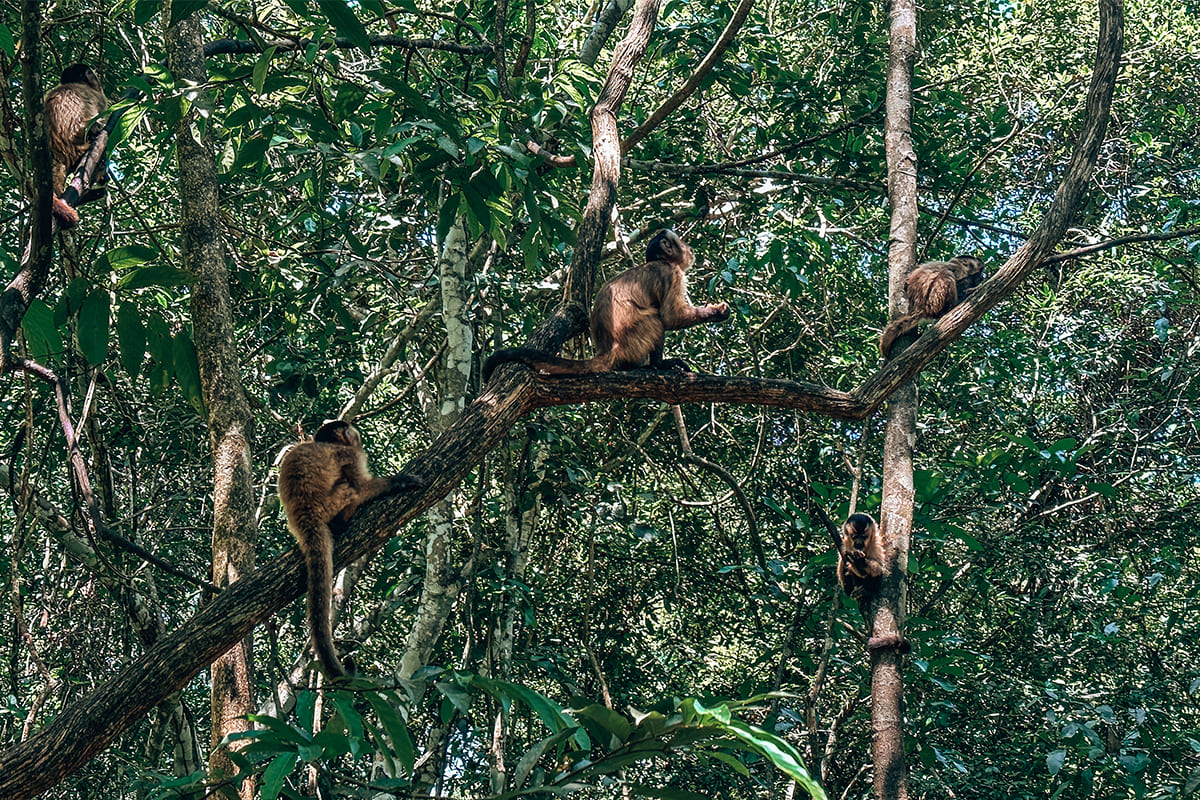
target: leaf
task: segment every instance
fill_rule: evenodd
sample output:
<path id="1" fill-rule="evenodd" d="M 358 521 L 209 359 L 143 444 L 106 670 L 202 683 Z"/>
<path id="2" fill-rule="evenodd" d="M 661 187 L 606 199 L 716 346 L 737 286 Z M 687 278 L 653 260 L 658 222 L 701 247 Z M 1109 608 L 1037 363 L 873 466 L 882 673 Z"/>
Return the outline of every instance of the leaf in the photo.
<path id="1" fill-rule="evenodd" d="M 186 19 L 207 6 L 207 0 L 172 0 L 170 5 L 171 11 L 171 17 L 169 22 L 169 26 L 173 26 Z"/>
<path id="2" fill-rule="evenodd" d="M 92 366 L 98 366 L 103 363 L 107 355 L 109 337 L 110 297 L 106 290 L 96 289 L 88 294 L 80 309 L 77 332 L 77 338 L 80 351 Z"/>
<path id="3" fill-rule="evenodd" d="M 268 46 L 264 51 L 255 64 L 252 75 L 252 85 L 254 93 L 261 95 L 263 92 L 263 88 L 268 72 L 270 64 L 274 56 L 276 50 L 276 46 Z"/>
<path id="4" fill-rule="evenodd" d="M 339 35 L 351 41 L 354 45 L 367 52 L 370 52 L 370 41 L 365 28 L 344 0 L 319 0 L 318 5 L 323 15 L 327 18 Z"/>
<path id="5" fill-rule="evenodd" d="M 182 394 L 199 414 L 204 415 L 204 404 L 202 396 L 197 354 L 195 346 L 191 338 L 186 331 L 180 331 L 173 339 L 173 357 L 174 373 Z"/>
<path id="6" fill-rule="evenodd" d="M 147 334 L 138 308 L 133 302 L 122 302 L 118 310 L 117 319 L 117 333 L 122 367 L 131 378 L 136 381 L 146 354 Z"/>
<path id="7" fill-rule="evenodd" d="M 276 800 L 282 788 L 284 780 L 295 767 L 298 757 L 296 753 L 283 753 L 274 758 L 261 777 L 263 781 L 260 797 L 263 800 Z"/>
<path id="8" fill-rule="evenodd" d="M 62 340 L 54 321 L 54 313 L 44 301 L 34 298 L 31 302 L 21 323 L 21 327 L 30 353 L 34 360 L 44 365 L 51 357 L 62 353 L 64 348 Z"/>
<path id="9" fill-rule="evenodd" d="M 133 270 L 121 278 L 118 284 L 121 288 L 132 290 L 153 286 L 167 287 L 191 284 L 194 279 L 193 275 L 185 270 L 167 265 L 158 265 Z"/>
<path id="10" fill-rule="evenodd" d="M 415 763 L 415 751 L 414 744 L 404 722 L 394 706 L 389 702 L 387 698 L 375 692 L 366 692 L 364 695 L 387 731 L 390 742 L 391 748 L 400 762 L 405 775 L 411 773 Z"/>
<path id="11" fill-rule="evenodd" d="M 152 247 L 141 245 L 131 245 L 112 249 L 103 254 L 98 261 L 98 265 L 102 269 L 105 263 L 112 269 L 119 271 L 131 268 L 155 259 L 159 256 L 159 251 Z"/>
<path id="12" fill-rule="evenodd" d="M 1046 758 L 1046 765 L 1051 775 L 1057 775 L 1064 765 L 1066 757 L 1066 751 L 1062 749 L 1050 752 Z"/>
<path id="13" fill-rule="evenodd" d="M 572 735 L 573 731 L 564 729 L 549 736 L 536 743 L 520 757 L 514 771 L 513 781 L 511 785 L 515 790 L 523 787 L 530 774 L 544 753 L 551 748 L 556 746 Z"/>
<path id="14" fill-rule="evenodd" d="M 15 45 L 11 31 L 6 25 L 0 25 L 0 49 L 11 58 L 15 56 Z"/>

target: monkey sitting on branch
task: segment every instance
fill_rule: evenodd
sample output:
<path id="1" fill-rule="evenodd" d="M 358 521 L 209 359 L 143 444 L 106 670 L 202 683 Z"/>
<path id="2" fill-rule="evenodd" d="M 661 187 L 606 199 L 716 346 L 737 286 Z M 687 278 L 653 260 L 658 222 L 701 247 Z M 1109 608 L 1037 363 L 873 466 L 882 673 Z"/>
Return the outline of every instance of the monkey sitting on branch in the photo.
<path id="1" fill-rule="evenodd" d="M 975 257 L 959 255 L 947 262 L 937 261 L 926 262 L 913 269 L 907 277 L 905 287 L 908 303 L 908 313 L 895 320 L 886 327 L 881 335 L 880 350 L 884 358 L 888 358 L 896 338 L 914 330 L 922 319 L 937 319 L 943 316 L 968 296 L 973 289 L 984 280 L 983 263 Z"/>
<path id="2" fill-rule="evenodd" d="M 279 466 L 278 489 L 293 534 L 306 561 L 308 587 L 307 615 L 314 649 L 327 677 L 331 680 L 347 676 L 347 672 L 338 657 L 332 633 L 332 600 L 334 575 L 333 552 L 334 534 L 343 532 L 359 506 L 383 494 L 422 486 L 423 482 L 413 476 L 401 474 L 382 478 L 373 477 L 367 466 L 366 456 L 358 431 L 346 421 L 336 420 L 321 425 L 311 442 L 303 442 L 290 447 Z"/>
<path id="3" fill-rule="evenodd" d="M 518 361 L 550 375 L 583 375 L 638 367 L 647 364 L 654 369 L 688 370 L 688 365 L 680 359 L 663 359 L 665 331 L 683 329 L 703 323 L 726 320 L 729 315 L 728 303 L 692 307 L 687 293 L 686 272 L 695 261 L 691 248 L 672 230 L 662 230 L 647 244 L 646 263 L 621 273 L 603 285 L 596 295 L 590 318 L 591 336 L 597 355 L 587 360 L 573 360 L 527 348 L 504 349 L 490 355 L 483 368 L 483 381 L 488 381 L 493 371 L 501 364 Z"/>
<path id="4" fill-rule="evenodd" d="M 79 223 L 78 213 L 62 196 L 66 187 L 68 172 L 74 169 L 90 149 L 91 121 L 107 109 L 108 100 L 94 71 L 87 64 L 78 63 L 68 66 L 62 73 L 59 84 L 46 93 L 44 104 L 44 111 L 52 162 L 52 177 L 53 189 L 52 210 L 63 229 L 74 227 Z"/>

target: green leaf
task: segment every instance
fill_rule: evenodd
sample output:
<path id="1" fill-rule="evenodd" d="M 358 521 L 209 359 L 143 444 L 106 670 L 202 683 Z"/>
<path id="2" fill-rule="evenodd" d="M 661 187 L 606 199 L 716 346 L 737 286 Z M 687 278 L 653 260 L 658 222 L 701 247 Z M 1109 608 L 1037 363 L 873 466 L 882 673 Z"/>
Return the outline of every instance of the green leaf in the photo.
<path id="1" fill-rule="evenodd" d="M 11 58 L 15 56 L 15 43 L 10 29 L 4 25 L 0 25 L 0 49 Z"/>
<path id="2" fill-rule="evenodd" d="M 1046 758 L 1046 765 L 1051 775 L 1057 775 L 1064 765 L 1066 757 L 1066 751 L 1062 749 L 1050 752 Z"/>
<path id="3" fill-rule="evenodd" d="M 415 750 L 413 742 L 405 724 L 394 706 L 389 702 L 387 698 L 375 692 L 366 692 L 364 696 L 373 708 L 387 732 L 391 747 L 403 768 L 404 775 L 410 774 L 415 763 Z"/>
<path id="4" fill-rule="evenodd" d="M 153 286 L 166 287 L 192 284 L 194 276 L 185 270 L 167 265 L 156 265 L 149 267 L 134 269 L 121 278 L 118 285 L 122 288 L 132 290 Z"/>
<path id="5" fill-rule="evenodd" d="M 344 0 L 319 0 L 318 6 L 322 12 L 340 36 L 344 37 L 366 52 L 370 52 L 370 44 L 368 35 L 365 28 Z"/>
<path id="6" fill-rule="evenodd" d="M 108 292 L 101 289 L 96 289 L 88 294 L 80 309 L 77 333 L 77 339 L 80 351 L 92 366 L 99 366 L 106 359 L 109 339 L 110 299 Z"/>
<path id="7" fill-rule="evenodd" d="M 159 256 L 159 251 L 152 247 L 141 245 L 131 245 L 112 249 L 103 254 L 98 261 L 98 268 L 102 270 L 105 263 L 111 269 L 119 271 L 132 268 L 152 260 Z"/>
<path id="8" fill-rule="evenodd" d="M 296 753 L 282 753 L 272 760 L 262 776 L 262 787 L 260 796 L 261 800 L 275 800 L 281 791 L 285 778 L 291 773 L 297 763 L 298 757 Z"/>
<path id="9" fill-rule="evenodd" d="M 181 331 L 174 337 L 173 346 L 173 357 L 174 373 L 183 395 L 199 414 L 204 415 L 204 409 L 196 348 L 191 338 L 186 331 Z"/>
<path id="10" fill-rule="evenodd" d="M 34 298 L 31 302 L 21 323 L 21 327 L 30 353 L 34 360 L 43 364 L 47 363 L 51 357 L 61 354 L 64 348 L 62 340 L 54 321 L 54 313 L 44 301 Z"/>
<path id="11" fill-rule="evenodd" d="M 117 331 L 122 367 L 131 378 L 136 380 L 145 356 L 147 340 L 147 333 L 141 318 L 141 312 L 135 304 L 130 302 L 123 302 L 119 307 L 117 317 Z"/>
<path id="12" fill-rule="evenodd" d="M 516 789 L 523 788 L 526 781 L 539 760 L 550 748 L 555 747 L 573 734 L 572 730 L 564 730 L 552 734 L 536 743 L 520 757 L 514 771 L 512 787 Z"/>
<path id="13" fill-rule="evenodd" d="M 190 17 L 207 6 L 207 0 L 171 0 L 171 17 L 169 22 L 169 26 L 173 26 Z"/>
<path id="14" fill-rule="evenodd" d="M 263 93 L 263 88 L 269 69 L 270 64 L 276 50 L 276 46 L 268 46 L 257 60 L 253 69 L 252 78 L 252 85 L 254 93 L 260 95 Z"/>

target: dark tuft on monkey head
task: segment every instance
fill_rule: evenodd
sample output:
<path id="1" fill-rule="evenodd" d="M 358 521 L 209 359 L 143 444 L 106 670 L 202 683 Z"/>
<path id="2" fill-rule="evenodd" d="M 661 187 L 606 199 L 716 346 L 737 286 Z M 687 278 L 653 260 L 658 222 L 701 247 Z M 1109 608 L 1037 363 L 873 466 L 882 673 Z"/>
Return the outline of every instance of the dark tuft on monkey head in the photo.
<path id="1" fill-rule="evenodd" d="M 361 440 L 355 428 L 344 420 L 332 420 L 323 424 L 314 435 L 315 442 L 357 447 L 361 446 Z"/>
<path id="2" fill-rule="evenodd" d="M 862 550 L 868 537 L 875 532 L 876 524 L 874 519 L 868 514 L 857 513 L 849 516 L 843 528 L 843 535 L 849 537 L 855 549 Z"/>
<path id="3" fill-rule="evenodd" d="M 101 88 L 99 80 L 95 73 L 90 66 L 84 63 L 76 63 L 65 68 L 60 77 L 60 83 L 65 84 L 82 84 L 87 85 L 98 90 Z"/>
<path id="4" fill-rule="evenodd" d="M 662 229 L 648 243 L 646 251 L 646 262 L 663 261 L 682 266 L 685 271 L 693 264 L 694 258 L 691 248 L 671 229 Z"/>

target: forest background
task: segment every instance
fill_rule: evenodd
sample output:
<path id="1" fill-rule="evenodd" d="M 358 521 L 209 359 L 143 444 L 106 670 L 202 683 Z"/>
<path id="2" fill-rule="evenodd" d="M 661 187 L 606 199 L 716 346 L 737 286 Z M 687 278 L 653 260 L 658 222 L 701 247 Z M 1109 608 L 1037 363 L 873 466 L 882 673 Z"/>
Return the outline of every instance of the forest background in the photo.
<path id="1" fill-rule="evenodd" d="M 0 795 L 103 798 L 296 795 L 506 797 L 549 791 L 599 797 L 864 797 L 872 793 L 872 672 L 860 611 L 836 588 L 831 532 L 852 510 L 880 515 L 887 418 L 733 393 L 730 384 L 671 375 L 559 381 L 507 369 L 485 390 L 478 369 L 489 352 L 579 324 L 566 306 L 639 258 L 656 229 L 673 226 L 694 247 L 693 301 L 730 303 L 730 321 L 668 335 L 667 353 L 745 386 L 798 387 L 831 403 L 877 375 L 877 334 L 888 319 L 890 236 L 885 94 L 900 2 L 662 2 L 642 55 L 625 49 L 652 3 L 366 2 L 9 3 L 0 22 L 0 105 L 5 293 L 0 485 L 4 486 L 0 658 Z M 1097 162 L 1056 258 L 1044 260 L 947 349 L 928 355 L 919 379 L 904 631 L 905 797 L 1181 797 L 1200 787 L 1200 542 L 1200 4 L 1132 1 L 1124 9 L 1124 56 Z M 1037 228 L 1072 160 L 1097 51 L 1097 4 L 935 2 L 917 17 L 911 132 L 917 167 L 915 261 L 974 253 L 995 273 Z M 414 469 L 428 487 L 366 508 L 342 554 L 358 556 L 339 584 L 340 644 L 367 677 L 356 689 L 321 694 L 307 654 L 300 568 L 273 487 L 281 449 L 332 416 L 356 417 L 378 474 Z M 30 75 L 45 89 L 74 60 L 96 65 L 110 98 L 139 89 L 110 140 L 107 199 L 80 206 L 82 226 L 53 240 L 32 211 L 48 202 Z M 624 154 L 617 179 L 605 172 L 597 104 L 614 111 Z M 585 207 L 614 190 L 597 227 Z"/>

